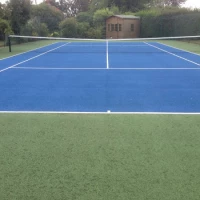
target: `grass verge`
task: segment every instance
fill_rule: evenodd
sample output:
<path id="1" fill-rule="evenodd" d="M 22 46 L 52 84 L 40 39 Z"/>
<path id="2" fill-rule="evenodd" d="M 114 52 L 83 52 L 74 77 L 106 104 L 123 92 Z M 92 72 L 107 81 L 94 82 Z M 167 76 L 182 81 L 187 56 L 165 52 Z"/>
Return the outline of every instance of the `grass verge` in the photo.
<path id="1" fill-rule="evenodd" d="M 0 199 L 18 199 L 22 200 L 41 199 L 45 200 L 66 199 L 79 199 L 83 200 L 94 199 L 112 199 L 116 200 L 129 199 L 141 200 L 145 199 L 164 200 L 178 200 L 199 199 L 200 195 L 200 183 L 199 179 L 200 173 L 199 161 L 200 149 L 200 136 L 199 132 L 200 128 L 200 116 L 160 115 L 107 115 L 45 114 L 0 114 L 0 172 Z"/>

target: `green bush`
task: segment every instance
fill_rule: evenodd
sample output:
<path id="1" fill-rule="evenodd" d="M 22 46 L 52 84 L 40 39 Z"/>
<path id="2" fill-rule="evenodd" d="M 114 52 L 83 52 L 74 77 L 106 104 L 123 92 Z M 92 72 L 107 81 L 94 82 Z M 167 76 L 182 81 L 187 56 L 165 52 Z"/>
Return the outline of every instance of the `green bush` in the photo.
<path id="1" fill-rule="evenodd" d="M 41 23 L 39 18 L 35 17 L 31 19 L 30 19 L 22 29 L 22 35 L 37 36 L 48 36 L 49 31 L 46 24 L 45 23 Z"/>
<path id="2" fill-rule="evenodd" d="M 54 31 L 50 36 L 53 37 L 60 37 L 60 36 L 59 32 Z"/>
<path id="3" fill-rule="evenodd" d="M 85 22 L 80 22 L 78 23 L 77 24 L 77 37 L 82 38 L 87 38 L 88 37 L 87 32 L 90 28 L 90 27 L 89 23 Z"/>
<path id="4" fill-rule="evenodd" d="M 86 33 L 88 38 L 92 38 L 97 39 L 103 38 L 102 31 L 103 27 L 99 26 L 101 27 L 97 27 L 91 28 L 86 32 L 88 33 Z"/>
<path id="5" fill-rule="evenodd" d="M 200 11 L 198 10 L 190 10 L 183 8 L 167 8 L 163 9 L 158 9 L 144 10 L 137 13 L 135 14 L 141 17 L 141 32 L 140 36 L 143 37 L 157 37 L 174 36 L 178 36 L 195 35 L 200 34 Z"/>
<path id="6" fill-rule="evenodd" d="M 12 32 L 11 27 L 8 21 L 0 18 L 0 35 L 11 34 Z"/>
<path id="7" fill-rule="evenodd" d="M 93 13 L 89 12 L 82 12 L 78 13 L 78 14 L 76 18 L 78 22 L 85 22 L 89 23 L 90 26 L 94 25 L 93 24 Z"/>
<path id="8" fill-rule="evenodd" d="M 60 23 L 60 25 L 59 26 L 61 31 L 61 35 L 64 37 L 68 37 L 72 38 L 73 36 L 73 38 L 77 36 L 77 22 L 75 18 L 68 18 L 64 20 Z"/>

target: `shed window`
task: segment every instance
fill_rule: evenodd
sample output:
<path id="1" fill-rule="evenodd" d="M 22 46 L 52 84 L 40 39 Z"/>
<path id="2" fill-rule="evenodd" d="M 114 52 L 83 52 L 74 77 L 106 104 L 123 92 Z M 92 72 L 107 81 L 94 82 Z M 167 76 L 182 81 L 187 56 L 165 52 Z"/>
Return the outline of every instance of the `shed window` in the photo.
<path id="1" fill-rule="evenodd" d="M 109 23 L 108 26 L 108 31 L 111 31 L 111 27 Z"/>
<path id="2" fill-rule="evenodd" d="M 119 24 L 119 31 L 122 31 L 122 24 Z"/>
<path id="3" fill-rule="evenodd" d="M 131 24 L 131 30 L 133 33 L 134 29 L 134 24 Z"/>
<path id="4" fill-rule="evenodd" d="M 118 24 L 115 24 L 115 31 L 118 31 Z"/>
<path id="5" fill-rule="evenodd" d="M 114 24 L 111 24 L 111 31 L 114 31 Z"/>

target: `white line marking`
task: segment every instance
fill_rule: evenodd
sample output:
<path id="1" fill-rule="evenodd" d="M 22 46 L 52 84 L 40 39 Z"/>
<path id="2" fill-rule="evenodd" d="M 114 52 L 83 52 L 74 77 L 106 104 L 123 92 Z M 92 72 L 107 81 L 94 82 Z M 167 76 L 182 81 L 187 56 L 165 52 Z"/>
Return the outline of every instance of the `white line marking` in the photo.
<path id="1" fill-rule="evenodd" d="M 136 45 L 132 44 L 134 45 L 120 44 L 115 44 L 117 45 L 113 44 L 109 44 L 109 46 L 114 47 L 148 47 L 148 45 L 137 45 L 135 44 Z"/>
<path id="2" fill-rule="evenodd" d="M 0 69 L 0 73 L 9 69 L 9 67 L 1 70 Z"/>
<path id="3" fill-rule="evenodd" d="M 48 46 L 52 46 L 51 45 L 59 43 L 60 42 L 56 42 L 51 44 L 50 44 L 37 48 L 31 50 L 21 53 L 14 55 L 4 58 L 0 59 L 0 61 L 3 60 L 7 59 L 18 56 L 24 54 L 28 53 L 29 52 L 37 50 Z"/>
<path id="4" fill-rule="evenodd" d="M 56 67 L 58 68 L 54 67 L 49 67 L 51 68 L 47 67 L 15 67 L 12 69 L 19 69 L 34 70 L 105 70 L 105 68 L 60 68 Z"/>
<path id="5" fill-rule="evenodd" d="M 165 44 L 161 42 L 156 42 L 158 43 L 165 46 L 179 50 L 183 51 L 184 52 L 185 52 L 199 56 L 200 56 L 200 54 L 199 54 L 189 51 L 179 48 Z"/>
<path id="6" fill-rule="evenodd" d="M 110 70 L 200 70 L 200 68 L 110 68 Z"/>
<path id="7" fill-rule="evenodd" d="M 200 115 L 200 112 L 107 112 L 80 112 L 76 111 L 72 112 L 68 111 L 0 111 L 0 113 L 7 114 L 104 114 L 121 115 Z"/>
<path id="8" fill-rule="evenodd" d="M 156 46 L 148 43 L 147 42 L 143 42 L 146 44 L 160 50 L 167 53 L 179 58 L 191 63 L 196 64 L 194 65 L 200 66 L 200 64 L 192 61 L 181 56 L 179 56 L 175 54 L 163 49 Z"/>
<path id="9" fill-rule="evenodd" d="M 15 67 L 12 69 L 17 69 L 34 70 L 106 70 L 107 68 L 64 68 L 60 67 L 62 68 L 56 67 Z M 109 68 L 111 70 L 200 70 L 200 68 Z"/>
<path id="10" fill-rule="evenodd" d="M 109 60 L 108 47 L 108 40 L 106 40 L 106 64 L 107 62 L 106 66 L 107 64 L 106 68 L 109 69 Z"/>
<path id="11" fill-rule="evenodd" d="M 41 56 L 55 50 L 67 45 L 68 44 L 70 43 L 66 43 L 66 44 L 60 46 L 45 52 L 38 55 L 30 58 L 28 59 L 13 65 L 2 70 L 0 70 L 0 73 L 7 70 L 11 68 L 15 68 L 14 67 L 29 61 Z"/>

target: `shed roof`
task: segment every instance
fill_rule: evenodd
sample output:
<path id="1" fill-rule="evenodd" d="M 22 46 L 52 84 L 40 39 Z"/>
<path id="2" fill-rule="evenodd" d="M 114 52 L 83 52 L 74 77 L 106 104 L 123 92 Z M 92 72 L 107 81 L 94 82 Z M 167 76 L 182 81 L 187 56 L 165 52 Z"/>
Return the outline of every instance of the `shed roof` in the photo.
<path id="1" fill-rule="evenodd" d="M 114 15 L 107 18 L 113 17 L 116 17 L 124 19 L 140 19 L 140 17 L 132 15 Z"/>

